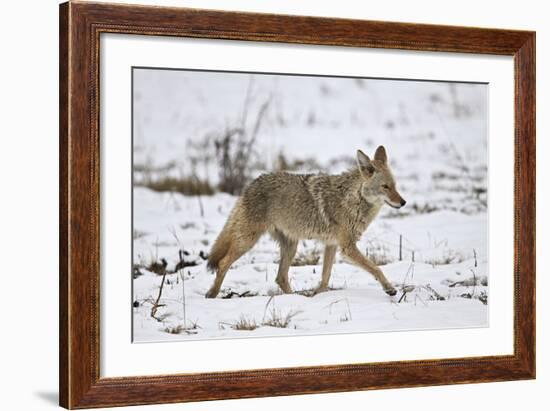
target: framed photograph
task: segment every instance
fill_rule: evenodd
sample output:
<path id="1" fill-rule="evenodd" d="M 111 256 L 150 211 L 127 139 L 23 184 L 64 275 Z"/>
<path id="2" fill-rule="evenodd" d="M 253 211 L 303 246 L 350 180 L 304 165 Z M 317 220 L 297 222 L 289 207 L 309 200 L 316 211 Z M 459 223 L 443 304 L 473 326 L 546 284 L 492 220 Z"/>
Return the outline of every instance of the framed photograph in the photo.
<path id="1" fill-rule="evenodd" d="M 60 5 L 60 404 L 69 409 L 528 379 L 535 378 L 535 32 L 198 10 L 194 9 L 71 2 Z"/>

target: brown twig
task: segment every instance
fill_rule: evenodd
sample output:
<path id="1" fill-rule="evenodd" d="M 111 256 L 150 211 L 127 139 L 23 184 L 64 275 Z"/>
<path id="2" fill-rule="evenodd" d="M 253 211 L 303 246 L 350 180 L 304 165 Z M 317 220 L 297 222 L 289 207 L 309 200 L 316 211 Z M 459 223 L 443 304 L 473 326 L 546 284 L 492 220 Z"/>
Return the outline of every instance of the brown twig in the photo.
<path id="1" fill-rule="evenodd" d="M 151 317 L 160 322 L 163 321 L 155 316 L 158 308 L 160 307 L 159 302 L 161 298 L 164 285 L 167 273 L 165 267 L 166 269 L 166 264 L 164 260 L 164 271 L 161 284 L 160 286 L 158 295 L 156 300 L 151 309 Z"/>

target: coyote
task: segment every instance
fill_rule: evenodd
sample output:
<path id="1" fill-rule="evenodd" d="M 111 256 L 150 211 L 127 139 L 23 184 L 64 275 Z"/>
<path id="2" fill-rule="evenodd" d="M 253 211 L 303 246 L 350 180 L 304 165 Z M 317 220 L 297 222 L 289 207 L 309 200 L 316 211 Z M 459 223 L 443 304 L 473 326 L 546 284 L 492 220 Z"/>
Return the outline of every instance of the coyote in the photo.
<path id="1" fill-rule="evenodd" d="M 292 293 L 288 277 L 289 268 L 296 253 L 298 241 L 302 239 L 315 239 L 325 244 L 321 282 L 316 291 L 321 292 L 328 289 L 330 275 L 337 248 L 347 260 L 372 274 L 381 285 L 386 293 L 391 296 L 396 295 L 396 290 L 377 266 L 360 252 L 355 244 L 385 203 L 394 208 L 402 208 L 406 203 L 396 189 L 394 178 L 389 168 L 385 148 L 379 145 L 372 160 L 360 150 L 357 150 L 357 167 L 338 175 L 312 174 L 293 174 L 286 172 L 263 174 L 248 185 L 234 207 L 213 246 L 208 259 L 208 268 L 216 272 L 215 281 L 206 294 L 206 298 L 215 298 L 218 294 L 226 273 L 232 264 L 252 247 L 263 234 L 268 232 L 280 247 L 280 260 L 276 282 L 284 293 Z"/>

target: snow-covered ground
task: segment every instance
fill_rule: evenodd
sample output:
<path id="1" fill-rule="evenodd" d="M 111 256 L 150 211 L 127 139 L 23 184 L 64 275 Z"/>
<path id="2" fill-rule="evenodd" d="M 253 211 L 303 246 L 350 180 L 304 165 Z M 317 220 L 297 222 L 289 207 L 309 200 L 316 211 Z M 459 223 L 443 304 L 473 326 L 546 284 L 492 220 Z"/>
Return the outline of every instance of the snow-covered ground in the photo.
<path id="1" fill-rule="evenodd" d="M 135 342 L 178 340 L 446 328 L 487 326 L 489 295 L 487 282 L 486 90 L 484 85 L 301 77 L 257 76 L 177 71 L 136 70 L 134 77 L 134 234 L 133 326 Z M 268 236 L 262 237 L 255 247 L 232 266 L 216 299 L 203 298 L 215 276 L 206 270 L 205 258 L 238 196 L 221 193 L 197 196 L 147 189 L 147 182 L 167 176 L 195 176 L 217 186 L 220 177 L 216 160 L 208 156 L 208 136 L 236 124 L 253 125 L 258 108 L 266 101 L 270 102 L 255 145 L 253 176 L 277 168 L 282 153 L 286 162 L 300 164 L 297 170 L 337 173 L 353 165 L 353 154 L 359 148 L 371 155 L 378 144 L 385 145 L 399 189 L 408 205 L 399 211 L 385 207 L 357 245 L 376 262 L 399 291 L 395 297 L 388 297 L 371 275 L 337 257 L 330 282 L 331 290 L 314 296 L 312 291 L 320 281 L 322 245 L 303 240 L 289 275 L 294 294 L 282 295 L 275 283 L 279 249 Z M 163 260 L 168 271 L 158 303 L 159 289 L 163 281 Z M 182 256 L 186 266 L 172 274 Z M 152 318 L 151 311 L 156 301 L 158 306 Z"/>

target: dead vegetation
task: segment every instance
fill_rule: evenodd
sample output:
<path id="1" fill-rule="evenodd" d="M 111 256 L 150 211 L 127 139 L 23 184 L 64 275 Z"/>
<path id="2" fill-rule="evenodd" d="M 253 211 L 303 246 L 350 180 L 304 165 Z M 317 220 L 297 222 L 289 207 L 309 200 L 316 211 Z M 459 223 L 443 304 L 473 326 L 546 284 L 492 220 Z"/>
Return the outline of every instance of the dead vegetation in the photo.
<path id="1" fill-rule="evenodd" d="M 391 254 L 389 247 L 387 245 L 375 242 L 370 242 L 366 250 L 366 257 L 370 259 L 374 263 L 377 265 L 385 265 L 394 262 L 395 258 Z"/>
<path id="2" fill-rule="evenodd" d="M 264 120 L 271 102 L 271 96 L 264 100 L 255 110 L 252 106 L 253 100 L 253 83 L 252 78 L 249 82 L 239 122 L 237 124 L 227 125 L 223 131 L 210 133 L 206 138 L 213 141 L 215 150 L 215 157 L 218 164 L 219 176 L 219 190 L 234 195 L 239 195 L 250 179 L 253 160 L 255 153 L 255 145 Z"/>
<path id="3" fill-rule="evenodd" d="M 407 302 L 408 296 L 413 296 L 415 304 L 418 299 L 425 305 L 423 297 L 433 301 L 445 301 L 457 296 L 462 298 L 473 299 L 477 299 L 485 305 L 488 305 L 488 294 L 486 290 L 481 290 L 477 293 L 476 286 L 488 286 L 488 281 L 487 276 L 477 276 L 474 269 L 470 269 L 473 276 L 464 280 L 458 281 L 447 279 L 440 283 L 445 285 L 451 289 L 464 287 L 468 288 L 466 292 L 453 292 L 449 291 L 448 296 L 444 297 L 441 293 L 437 291 L 429 284 L 411 284 L 407 282 L 414 278 L 414 263 L 411 263 L 407 271 L 399 288 L 401 293 L 397 303 Z M 475 260 L 477 265 L 477 257 Z M 474 249 L 474 256 L 476 254 Z"/>
<path id="4" fill-rule="evenodd" d="M 488 285 L 487 276 L 480 277 L 476 275 L 475 271 L 472 268 L 471 271 L 473 277 L 461 283 L 469 288 L 467 292 L 460 294 L 460 297 L 470 299 L 477 299 L 485 305 L 489 304 L 488 303 L 488 296 L 486 290 L 481 290 L 480 292 L 476 292 L 476 286 L 481 285 Z M 458 284 L 454 284 L 453 287 Z M 470 286 L 472 287 L 470 290 Z M 448 286 L 451 287 L 451 285 Z"/>
<path id="5" fill-rule="evenodd" d="M 463 262 L 465 260 L 464 256 L 460 253 L 456 251 L 448 249 L 441 255 L 434 257 L 425 259 L 425 263 L 429 264 L 433 266 L 441 265 L 456 264 Z"/>
<path id="6" fill-rule="evenodd" d="M 230 289 L 226 289 L 228 290 L 222 290 L 220 293 L 220 297 L 221 299 L 225 299 L 240 298 L 257 296 L 259 294 L 247 290 L 241 293 L 236 292 Z"/>
<path id="7" fill-rule="evenodd" d="M 197 330 L 201 328 L 198 324 L 197 320 L 194 322 L 190 322 L 192 323 L 188 326 L 182 325 L 184 324 L 180 324 L 173 326 L 168 326 L 163 329 L 164 332 L 171 334 L 179 334 L 183 333 L 190 334 L 197 334 Z"/>
<path id="8" fill-rule="evenodd" d="M 168 272 L 167 271 L 166 269 L 168 264 L 167 261 L 163 258 L 161 258 L 160 261 L 154 260 L 148 266 L 144 267 L 149 271 L 159 275 L 164 275 Z"/>
<path id="9" fill-rule="evenodd" d="M 407 297 L 410 295 L 414 296 L 415 303 L 417 299 L 424 303 L 422 296 L 423 293 L 428 300 L 435 301 L 444 301 L 447 299 L 438 292 L 429 285 L 431 284 L 420 285 L 416 285 L 408 284 L 400 287 L 401 295 L 396 303 L 400 303 L 407 302 Z"/>
<path id="10" fill-rule="evenodd" d="M 343 298 L 341 299 L 335 300 L 325 307 L 323 308 L 328 309 L 329 315 L 331 315 L 334 306 L 343 304 L 344 302 L 346 308 L 345 312 L 341 314 L 339 318 L 339 322 L 344 322 L 351 321 L 352 319 L 352 314 L 348 298 Z"/>
<path id="11" fill-rule="evenodd" d="M 298 252 L 291 265 L 294 266 L 301 266 L 316 265 L 319 263 L 321 256 L 321 250 L 315 247 L 316 248 L 312 248 L 299 252 Z"/>
<path id="12" fill-rule="evenodd" d="M 288 328 L 293 318 L 302 312 L 298 310 L 290 310 L 284 314 L 280 309 L 273 307 L 269 310 L 269 316 L 262 321 L 262 325 L 267 326 L 279 328 Z"/>
<path id="13" fill-rule="evenodd" d="M 197 177 L 174 177 L 166 175 L 153 180 L 147 180 L 135 183 L 135 185 L 145 187 L 157 192 L 174 192 L 189 196 L 206 195 L 213 195 L 215 191 L 208 181 L 202 180 Z"/>
<path id="14" fill-rule="evenodd" d="M 301 159 L 294 158 L 290 160 L 286 157 L 285 153 L 281 151 L 278 155 L 274 165 L 274 171 L 282 171 L 305 172 L 313 172 L 317 173 L 321 171 L 325 171 L 325 168 L 313 157 L 309 157 Z"/>
<path id="15" fill-rule="evenodd" d="M 139 239 L 144 237 L 149 233 L 147 233 L 143 231 L 136 230 L 134 229 L 132 234 L 133 240 Z"/>
<path id="16" fill-rule="evenodd" d="M 488 284 L 488 280 L 487 276 L 480 276 L 478 277 L 473 277 L 463 280 L 459 281 L 447 280 L 444 283 L 448 285 L 448 287 L 455 287 L 460 286 L 465 287 L 469 287 L 477 285 L 487 286 Z"/>
<path id="17" fill-rule="evenodd" d="M 268 326 L 278 328 L 288 328 L 293 318 L 303 312 L 299 310 L 290 309 L 285 313 L 281 310 L 275 307 L 275 296 L 271 296 L 268 300 L 265 306 L 262 320 L 261 325 Z"/>
<path id="18" fill-rule="evenodd" d="M 241 331 L 252 331 L 260 327 L 260 323 L 259 325 L 254 318 L 249 318 L 243 314 L 239 317 L 239 320 L 234 323 L 230 323 L 222 322 L 219 323 L 219 327 L 223 329 L 225 326 L 229 326 L 231 329 Z"/>

